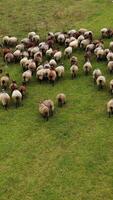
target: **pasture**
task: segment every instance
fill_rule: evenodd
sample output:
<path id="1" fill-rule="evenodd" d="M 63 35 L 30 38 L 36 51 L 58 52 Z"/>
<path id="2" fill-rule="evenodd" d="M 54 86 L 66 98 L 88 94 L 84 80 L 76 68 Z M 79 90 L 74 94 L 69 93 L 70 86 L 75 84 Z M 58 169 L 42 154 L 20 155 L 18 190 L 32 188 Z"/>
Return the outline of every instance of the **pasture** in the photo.
<path id="1" fill-rule="evenodd" d="M 79 67 L 80 68 L 78 77 L 72 81 L 70 74 L 70 64 L 69 59 L 62 58 L 61 62 L 63 62 L 66 70 L 64 78 L 56 82 L 54 88 L 49 84 L 43 83 L 41 84 L 37 83 L 35 76 L 27 87 L 27 96 L 23 101 L 23 105 L 17 109 L 12 104 L 6 112 L 0 105 L 0 200 L 75 200 L 113 200 L 113 118 L 108 118 L 106 110 L 106 103 L 112 98 L 108 91 L 108 85 L 113 76 L 108 73 L 107 67 L 107 62 L 98 62 L 93 58 L 92 63 L 93 69 L 100 68 L 107 79 L 107 87 L 102 91 L 98 91 L 97 87 L 93 84 L 92 75 L 85 76 L 82 69 L 84 61 L 83 50 L 75 50 L 72 54 L 78 57 Z M 72 29 L 78 29 L 83 27 L 93 31 L 96 39 L 100 38 L 100 29 L 104 27 L 113 28 L 113 4 L 111 0 L 42 0 L 0 0 L 0 41 L 4 35 L 12 35 L 16 36 L 20 39 L 27 36 L 28 32 L 35 31 L 40 35 L 41 39 L 46 38 L 48 31 L 66 31 Z M 47 122 L 43 120 L 38 111 L 38 101 L 49 98 L 55 102 L 55 112 L 53 117 Z M 2 57 L 0 57 L 0 68 L 9 73 L 14 80 L 15 78 L 19 84 L 21 81 L 21 75 L 22 71 L 19 64 L 13 64 L 5 65 Z M 67 96 L 67 104 L 62 108 L 57 108 L 56 95 L 63 91 Z M 104 39 L 105 47 L 108 47 L 109 43 L 112 39 Z"/>

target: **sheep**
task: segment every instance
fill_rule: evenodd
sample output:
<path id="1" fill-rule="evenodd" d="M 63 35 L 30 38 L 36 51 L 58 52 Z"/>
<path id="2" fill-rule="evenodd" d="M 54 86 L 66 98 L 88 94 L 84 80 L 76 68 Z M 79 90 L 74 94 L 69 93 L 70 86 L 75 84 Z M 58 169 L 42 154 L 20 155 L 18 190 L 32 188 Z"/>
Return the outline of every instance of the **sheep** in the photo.
<path id="1" fill-rule="evenodd" d="M 32 56 L 32 59 L 37 52 L 40 52 L 39 47 L 35 46 L 37 47 L 32 47 L 28 49 L 28 51 L 31 58 Z"/>
<path id="2" fill-rule="evenodd" d="M 87 32 L 87 29 L 83 28 L 80 28 L 79 31 L 80 34 L 82 35 L 86 34 L 84 33 Z"/>
<path id="3" fill-rule="evenodd" d="M 60 33 L 57 38 L 57 40 L 59 44 L 63 44 L 65 40 L 65 35 L 62 33 Z"/>
<path id="4" fill-rule="evenodd" d="M 56 73 L 56 71 L 54 70 L 50 70 L 48 74 L 48 79 L 50 82 L 51 84 L 52 82 L 53 87 L 57 76 Z"/>
<path id="5" fill-rule="evenodd" d="M 113 31 L 110 29 L 105 28 L 101 29 L 101 37 L 104 38 L 111 38 L 113 35 Z"/>
<path id="6" fill-rule="evenodd" d="M 78 63 L 78 58 L 74 56 L 73 55 L 70 59 L 71 66 L 72 65 L 77 65 Z"/>
<path id="7" fill-rule="evenodd" d="M 113 95 L 113 80 L 111 80 L 109 86 L 111 95 L 112 93 Z"/>
<path id="8" fill-rule="evenodd" d="M 63 93 L 61 93 L 57 95 L 56 98 L 58 102 L 58 106 L 62 106 L 61 107 L 66 103 L 66 95 Z"/>
<path id="9" fill-rule="evenodd" d="M 24 81 L 25 82 L 29 82 L 30 81 L 32 77 L 32 73 L 31 70 L 26 70 L 28 71 L 23 72 L 22 77 Z"/>
<path id="10" fill-rule="evenodd" d="M 17 85 L 16 81 L 12 81 L 12 82 L 9 87 L 9 89 L 11 90 L 11 94 L 15 89 L 17 89 L 18 86 Z"/>
<path id="11" fill-rule="evenodd" d="M 44 68 L 44 66 L 43 65 L 39 65 L 36 70 L 37 71 Z"/>
<path id="12" fill-rule="evenodd" d="M 35 32 L 30 32 L 28 33 L 28 37 L 31 41 L 33 37 L 34 36 L 37 34 Z"/>
<path id="13" fill-rule="evenodd" d="M 71 66 L 70 70 L 72 78 L 72 79 L 76 77 L 78 73 L 78 66 L 74 64 L 74 65 Z"/>
<path id="14" fill-rule="evenodd" d="M 40 36 L 35 34 L 34 37 L 33 35 L 31 40 L 35 43 L 35 45 L 39 45 L 38 44 L 40 40 Z"/>
<path id="15" fill-rule="evenodd" d="M 90 50 L 88 51 L 86 51 L 84 55 L 85 61 L 86 63 L 88 60 L 92 60 L 91 59 L 92 54 Z"/>
<path id="16" fill-rule="evenodd" d="M 96 54 L 97 62 L 99 60 L 103 60 L 105 53 L 104 55 L 104 50 L 103 49 L 99 49 Z"/>
<path id="17" fill-rule="evenodd" d="M 70 42 L 70 38 L 66 38 L 65 43 L 65 47 L 68 47 Z"/>
<path id="18" fill-rule="evenodd" d="M 113 41 L 111 41 L 109 47 L 109 48 L 113 53 Z"/>
<path id="19" fill-rule="evenodd" d="M 58 79 L 59 78 L 64 76 L 64 70 L 65 72 L 64 67 L 65 66 L 58 66 L 57 68 L 56 66 L 56 70 L 55 68 L 57 75 Z"/>
<path id="20" fill-rule="evenodd" d="M 3 89 L 2 92 L 0 94 L 0 101 L 4 108 L 7 109 L 10 102 L 10 97 L 8 93 L 6 93 Z"/>
<path id="21" fill-rule="evenodd" d="M 40 83 L 44 80 L 44 78 L 48 79 L 48 75 L 50 70 L 49 69 L 45 69 L 43 68 L 36 71 L 36 77 L 38 81 L 39 79 Z"/>
<path id="22" fill-rule="evenodd" d="M 62 56 L 62 52 L 61 51 L 57 51 L 54 55 L 54 59 L 57 61 L 59 61 L 60 60 Z"/>
<path id="23" fill-rule="evenodd" d="M 99 76 L 96 80 L 97 85 L 99 89 L 103 89 L 103 88 L 106 84 L 106 78 L 105 77 L 101 75 L 102 76 Z"/>
<path id="24" fill-rule="evenodd" d="M 17 43 L 18 39 L 15 37 L 10 37 L 9 40 L 8 45 L 14 47 L 18 44 Z"/>
<path id="25" fill-rule="evenodd" d="M 50 48 L 46 51 L 46 56 L 49 58 L 51 58 L 53 54 L 53 50 L 54 49 Z"/>
<path id="26" fill-rule="evenodd" d="M 4 36 L 2 40 L 4 45 L 8 46 L 9 40 L 9 36 Z"/>
<path id="27" fill-rule="evenodd" d="M 15 89 L 12 93 L 12 99 L 15 104 L 16 108 L 19 106 L 22 100 L 22 96 L 21 92 L 17 89 Z"/>
<path id="28" fill-rule="evenodd" d="M 49 108 L 42 103 L 40 103 L 39 106 L 39 112 L 48 122 L 49 116 Z"/>
<path id="29" fill-rule="evenodd" d="M 27 64 L 28 58 L 26 57 L 22 58 L 20 61 L 20 65 L 23 69 L 24 70 L 28 68 L 26 64 Z"/>
<path id="30" fill-rule="evenodd" d="M 86 39 L 82 40 L 80 44 L 80 48 L 86 49 L 87 45 L 91 44 L 90 43 L 90 40 L 89 39 Z"/>
<path id="31" fill-rule="evenodd" d="M 95 45 L 92 43 L 86 46 L 86 51 L 91 51 L 93 54 L 94 48 L 95 50 Z"/>
<path id="32" fill-rule="evenodd" d="M 24 58 L 25 57 L 29 58 L 29 54 L 28 51 L 22 51 L 21 53 L 21 57 Z"/>
<path id="33" fill-rule="evenodd" d="M 69 30 L 68 33 L 69 37 L 74 36 L 75 36 L 75 35 L 77 31 L 72 29 L 73 30 Z"/>
<path id="34" fill-rule="evenodd" d="M 12 63 L 14 61 L 14 57 L 13 53 L 10 52 L 6 54 L 4 58 L 7 63 Z"/>
<path id="35" fill-rule="evenodd" d="M 68 47 L 66 48 L 65 48 L 64 52 L 64 56 L 67 56 L 69 59 L 72 53 L 72 47 Z"/>
<path id="36" fill-rule="evenodd" d="M 111 61 L 113 61 L 113 52 L 109 52 L 107 55 L 107 58 L 108 62 Z"/>
<path id="37" fill-rule="evenodd" d="M 109 102 L 108 100 L 107 107 L 107 111 L 109 115 L 110 118 L 112 114 L 113 116 L 113 100 L 112 98 Z"/>
<path id="38" fill-rule="evenodd" d="M 49 62 L 50 66 L 56 67 L 57 66 L 57 62 L 53 59 L 52 58 Z"/>
<path id="39" fill-rule="evenodd" d="M 95 69 L 93 72 L 93 77 L 94 83 L 95 83 L 98 77 L 102 75 L 102 73 L 100 69 Z"/>
<path id="40" fill-rule="evenodd" d="M 78 47 L 78 40 L 76 38 L 75 40 L 69 43 L 69 46 L 73 48 L 73 49 L 77 49 Z"/>
<path id="41" fill-rule="evenodd" d="M 91 61 L 87 61 L 83 66 L 83 70 L 86 76 L 87 75 L 88 75 L 91 70 L 92 70 L 92 66 L 90 62 Z"/>
<path id="42" fill-rule="evenodd" d="M 80 46 L 81 41 L 85 39 L 83 35 L 80 35 L 78 38 L 78 45 Z"/>
<path id="43" fill-rule="evenodd" d="M 41 50 L 44 55 L 49 48 L 49 45 L 45 42 L 41 42 L 39 45 L 39 49 Z"/>
<path id="44" fill-rule="evenodd" d="M 25 49 L 25 48 L 24 44 L 20 43 L 22 44 L 18 44 L 15 48 L 16 48 L 16 50 L 24 51 Z"/>
<path id="45" fill-rule="evenodd" d="M 10 78 L 8 73 L 5 74 L 7 75 L 2 76 L 0 81 L 1 87 L 5 89 L 9 86 Z"/>
<path id="46" fill-rule="evenodd" d="M 19 87 L 19 91 L 20 91 L 22 95 L 22 99 L 23 99 L 26 93 L 26 83 L 24 82 L 21 83 L 23 84 Z"/>
<path id="47" fill-rule="evenodd" d="M 21 57 L 21 55 L 22 55 L 20 50 L 16 50 L 15 52 L 14 50 L 14 54 L 13 52 L 15 62 L 16 62 L 20 61 Z"/>
<path id="48" fill-rule="evenodd" d="M 36 69 L 36 64 L 32 59 L 30 63 L 29 61 L 28 67 L 28 71 L 29 69 L 32 73 L 32 76 L 35 71 Z"/>
<path id="49" fill-rule="evenodd" d="M 90 39 L 91 42 L 93 38 L 93 32 L 91 31 L 86 31 L 84 34 L 85 39 Z"/>
<path id="50" fill-rule="evenodd" d="M 49 108 L 49 116 L 52 116 L 54 111 L 54 102 L 50 99 L 46 100 L 45 101 L 44 99 L 43 104 Z"/>
<path id="51" fill-rule="evenodd" d="M 111 74 L 113 71 L 113 61 L 109 61 L 108 64 L 108 69 Z"/>

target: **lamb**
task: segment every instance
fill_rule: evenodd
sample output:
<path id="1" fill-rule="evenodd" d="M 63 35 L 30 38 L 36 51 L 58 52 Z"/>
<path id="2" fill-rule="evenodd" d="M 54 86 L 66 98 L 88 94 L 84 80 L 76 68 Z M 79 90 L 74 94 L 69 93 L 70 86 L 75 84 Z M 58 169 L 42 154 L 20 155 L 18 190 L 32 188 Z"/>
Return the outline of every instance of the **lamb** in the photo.
<path id="1" fill-rule="evenodd" d="M 58 66 L 57 68 L 56 66 L 56 70 L 55 68 L 57 75 L 58 79 L 59 78 L 64 76 L 64 70 L 65 72 L 64 67 L 65 66 Z"/>
<path id="2" fill-rule="evenodd" d="M 12 99 L 16 106 L 16 108 L 19 106 L 22 100 L 22 96 L 21 92 L 17 89 L 15 89 L 12 93 Z"/>
<path id="3" fill-rule="evenodd" d="M 66 49 L 65 47 L 64 54 L 64 55 L 68 57 L 69 59 L 72 53 L 72 47 L 67 47 Z"/>
<path id="4" fill-rule="evenodd" d="M 109 61 L 108 64 L 108 69 L 110 73 L 113 73 L 113 61 Z"/>
<path id="5" fill-rule="evenodd" d="M 7 75 L 2 76 L 0 81 L 1 87 L 5 89 L 5 91 L 8 86 L 9 86 L 10 78 L 8 73 L 5 74 Z"/>
<path id="6" fill-rule="evenodd" d="M 90 62 L 91 61 L 87 61 L 83 66 L 83 70 L 86 76 L 87 75 L 88 75 L 91 70 L 92 70 L 92 66 Z"/>
<path id="7" fill-rule="evenodd" d="M 111 99 L 107 104 L 107 111 L 109 115 L 110 118 L 112 114 L 113 116 L 113 99 Z"/>
<path id="8" fill-rule="evenodd" d="M 63 93 L 59 93 L 61 94 L 58 94 L 56 98 L 58 102 L 58 106 L 62 106 L 61 107 L 66 103 L 66 95 Z"/>
<path id="9" fill-rule="evenodd" d="M 71 66 L 70 70 L 72 78 L 72 79 L 76 77 L 78 73 L 78 66 L 74 64 L 74 65 Z"/>
<path id="10" fill-rule="evenodd" d="M 102 76 L 99 76 L 96 80 L 97 85 L 99 89 L 103 89 L 103 88 L 106 84 L 106 78 L 105 77 L 101 75 Z"/>
<path id="11" fill-rule="evenodd" d="M 4 108 L 7 109 L 10 102 L 10 97 L 8 93 L 6 93 L 3 89 L 2 92 L 0 94 L 0 101 Z"/>
<path id="12" fill-rule="evenodd" d="M 109 88 L 110 86 L 110 93 L 113 94 L 113 80 L 111 80 L 110 83 Z"/>
<path id="13" fill-rule="evenodd" d="M 25 83 L 26 81 L 26 83 L 29 82 L 32 78 L 32 74 L 31 70 L 26 70 L 28 71 L 23 72 L 22 77 Z"/>
<path id="14" fill-rule="evenodd" d="M 93 79 L 95 83 L 97 79 L 97 78 L 102 75 L 102 73 L 100 69 L 95 69 L 93 72 Z"/>
<path id="15" fill-rule="evenodd" d="M 14 61 L 14 57 L 13 53 L 10 52 L 6 54 L 4 58 L 7 63 L 12 63 Z"/>
<path id="16" fill-rule="evenodd" d="M 61 51 L 57 51 L 54 55 L 54 59 L 57 61 L 59 61 L 60 60 L 62 56 L 62 52 Z"/>

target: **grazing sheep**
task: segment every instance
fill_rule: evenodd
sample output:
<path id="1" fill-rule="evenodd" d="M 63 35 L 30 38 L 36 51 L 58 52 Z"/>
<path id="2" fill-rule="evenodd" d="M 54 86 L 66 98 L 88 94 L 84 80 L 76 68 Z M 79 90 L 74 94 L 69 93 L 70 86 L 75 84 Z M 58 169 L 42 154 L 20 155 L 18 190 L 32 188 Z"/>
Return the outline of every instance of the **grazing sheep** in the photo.
<path id="1" fill-rule="evenodd" d="M 113 61 L 109 61 L 108 64 L 108 69 L 110 73 L 113 73 Z"/>
<path id="2" fill-rule="evenodd" d="M 105 56 L 104 51 L 103 49 L 99 49 L 96 54 L 97 62 L 99 60 L 103 60 L 104 58 L 104 54 Z"/>
<path id="3" fill-rule="evenodd" d="M 80 34 L 82 35 L 86 34 L 84 33 L 87 32 L 87 29 L 83 28 L 80 28 L 79 31 Z"/>
<path id="4" fill-rule="evenodd" d="M 90 40 L 89 39 L 85 39 L 83 40 L 82 40 L 80 44 L 80 48 L 85 49 L 86 49 L 87 45 L 88 45 L 90 44 Z"/>
<path id="5" fill-rule="evenodd" d="M 16 106 L 16 108 L 19 106 L 22 100 L 22 95 L 20 91 L 16 89 L 12 92 L 12 99 Z"/>
<path id="6" fill-rule="evenodd" d="M 28 71 L 23 72 L 22 77 L 24 81 L 25 83 L 26 81 L 26 83 L 30 81 L 32 77 L 32 73 L 31 70 L 26 70 Z"/>
<path id="7" fill-rule="evenodd" d="M 9 46 L 15 47 L 17 45 L 17 41 L 18 41 L 16 37 L 10 37 L 8 43 Z"/>
<path id="8" fill-rule="evenodd" d="M 62 106 L 61 107 L 66 103 L 66 95 L 63 93 L 59 93 L 61 94 L 58 94 L 56 98 L 58 102 L 58 106 Z"/>
<path id="9" fill-rule="evenodd" d="M 24 58 L 25 57 L 29 58 L 29 54 L 28 51 L 22 51 L 21 53 L 21 57 Z"/>
<path id="10" fill-rule="evenodd" d="M 90 39 L 91 42 L 93 38 L 93 32 L 91 31 L 86 31 L 84 34 L 85 39 Z"/>
<path id="11" fill-rule="evenodd" d="M 55 68 L 57 75 L 58 79 L 59 78 L 64 76 L 64 70 L 65 72 L 64 67 L 65 66 L 58 66 L 57 68 L 56 66 L 56 70 Z"/>
<path id="12" fill-rule="evenodd" d="M 72 78 L 75 78 L 77 76 L 78 72 L 78 66 L 74 64 L 74 65 L 71 66 L 70 70 Z"/>
<path id="13" fill-rule="evenodd" d="M 110 29 L 105 28 L 101 29 L 101 37 L 104 38 L 111 38 L 113 35 L 113 31 Z"/>
<path id="14" fill-rule="evenodd" d="M 93 53 L 94 49 L 95 49 L 95 45 L 92 43 L 86 46 L 86 52 L 89 51 Z"/>
<path id="15" fill-rule="evenodd" d="M 67 47 L 66 49 L 65 47 L 64 54 L 64 55 L 68 57 L 69 59 L 72 53 L 72 47 Z"/>
<path id="16" fill-rule="evenodd" d="M 53 87 L 57 76 L 56 73 L 56 71 L 54 70 L 50 70 L 48 74 L 48 79 L 50 82 L 51 84 L 52 82 Z"/>
<path id="17" fill-rule="evenodd" d="M 90 52 L 92 51 L 86 51 L 84 55 L 85 61 L 86 62 L 90 60 L 91 60 L 92 53 Z"/>
<path id="18" fill-rule="evenodd" d="M 83 35 L 80 35 L 78 38 L 78 45 L 80 46 L 81 41 L 85 39 Z"/>
<path id="19" fill-rule="evenodd" d="M 29 69 L 32 73 L 33 76 L 33 74 L 36 70 L 36 63 L 32 60 L 33 61 L 29 62 L 28 67 L 28 71 Z"/>
<path id="20" fill-rule="evenodd" d="M 8 86 L 9 86 L 10 78 L 8 73 L 5 74 L 7 75 L 2 76 L 0 81 L 1 87 L 5 89 L 5 91 Z"/>
<path id="21" fill-rule="evenodd" d="M 111 80 L 110 83 L 109 88 L 110 86 L 110 93 L 113 94 L 113 80 Z"/>
<path id="22" fill-rule="evenodd" d="M 54 55 L 54 59 L 57 61 L 59 61 L 60 60 L 62 56 L 62 52 L 61 51 L 57 51 Z"/>
<path id="23" fill-rule="evenodd" d="M 113 99 L 111 99 L 107 104 L 107 111 L 109 115 L 110 118 L 112 114 L 113 116 Z"/>
<path id="24" fill-rule="evenodd" d="M 4 60 L 8 63 L 12 63 L 14 61 L 14 57 L 13 53 L 10 52 L 6 54 L 4 59 L 6 59 Z"/>
<path id="25" fill-rule="evenodd" d="M 28 69 L 27 64 L 28 58 L 26 57 L 22 58 L 20 61 L 20 65 L 23 69 L 23 71 L 27 69 Z"/>
<path id="26" fill-rule="evenodd" d="M 10 102 L 10 97 L 8 93 L 6 93 L 3 89 L 2 92 L 0 94 L 0 101 L 4 108 L 7 109 Z"/>
<path id="27" fill-rule="evenodd" d="M 101 75 L 101 76 L 98 77 L 96 81 L 97 85 L 99 89 L 103 89 L 103 88 L 106 84 L 106 78 L 105 77 Z"/>
<path id="28" fill-rule="evenodd" d="M 98 77 L 102 75 L 102 73 L 100 69 L 95 69 L 93 72 L 93 77 L 94 83 L 95 83 Z"/>
<path id="29" fill-rule="evenodd" d="M 43 68 L 36 71 L 36 76 L 37 80 L 41 81 L 39 82 L 41 83 L 44 78 L 44 69 Z"/>
<path id="30" fill-rule="evenodd" d="M 85 74 L 86 75 L 87 75 L 91 72 L 92 68 L 92 66 L 90 62 L 91 61 L 87 61 L 83 66 L 83 70 Z"/>
<path id="31" fill-rule="evenodd" d="M 73 29 L 71 30 L 69 30 L 68 33 L 69 37 L 74 36 L 75 36 L 75 35 L 77 31 Z"/>
<path id="32" fill-rule="evenodd" d="M 43 65 L 39 65 L 36 70 L 37 71 L 44 68 L 44 66 Z"/>
<path id="33" fill-rule="evenodd" d="M 36 35 L 32 36 L 32 42 L 36 43 L 34 44 L 37 45 L 38 45 L 40 40 L 40 36 L 35 34 Z"/>
<path id="34" fill-rule="evenodd" d="M 34 36 L 37 34 L 35 32 L 30 32 L 28 33 L 28 37 L 31 41 L 33 37 Z"/>
<path id="35" fill-rule="evenodd" d="M 16 47 L 16 50 L 24 51 L 25 49 L 25 48 L 24 44 L 20 43 L 22 44 L 18 44 Z"/>
<path id="36" fill-rule="evenodd" d="M 60 33 L 57 38 L 57 40 L 59 44 L 63 44 L 65 41 L 65 35 L 62 33 Z"/>
<path id="37" fill-rule="evenodd" d="M 53 50 L 54 49 L 50 48 L 46 51 L 46 55 L 49 59 L 50 58 L 53 56 Z"/>
<path id="38" fill-rule="evenodd" d="M 9 36 L 4 36 L 2 40 L 4 45 L 7 46 L 8 46 L 9 40 Z"/>

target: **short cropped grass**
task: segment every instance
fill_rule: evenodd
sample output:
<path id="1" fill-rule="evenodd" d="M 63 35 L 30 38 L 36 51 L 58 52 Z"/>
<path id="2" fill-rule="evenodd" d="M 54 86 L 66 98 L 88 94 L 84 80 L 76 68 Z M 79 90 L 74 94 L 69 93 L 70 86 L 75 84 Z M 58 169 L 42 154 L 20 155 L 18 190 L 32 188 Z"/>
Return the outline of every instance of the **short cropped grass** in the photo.
<path id="1" fill-rule="evenodd" d="M 76 80 L 71 80 L 70 73 L 70 65 L 68 59 L 61 59 L 66 69 L 65 77 L 56 83 L 54 87 L 44 83 L 40 85 L 36 80 L 35 75 L 29 85 L 27 95 L 21 107 L 16 110 L 13 104 L 6 112 L 0 105 L 0 200 L 91 200 L 113 200 L 113 118 L 109 119 L 106 110 L 106 103 L 111 97 L 108 91 L 108 85 L 113 76 L 108 73 L 106 66 L 106 62 L 96 62 L 94 57 L 92 61 L 93 69 L 100 68 L 107 79 L 107 88 L 100 92 L 93 83 L 91 75 L 87 77 L 83 74 L 82 68 L 84 60 L 82 50 L 77 50 L 72 53 L 78 57 L 79 63 L 79 75 Z M 84 27 L 92 30 L 95 34 L 95 38 L 100 38 L 100 29 L 103 27 L 113 27 L 113 4 L 111 0 L 26 0 L 0 0 L 0 39 L 6 34 L 15 35 L 20 39 L 26 36 L 29 31 L 35 31 L 40 34 L 41 38 L 45 38 L 48 31 L 65 31 L 73 28 L 78 29 Z M 52 99 L 55 103 L 55 112 L 53 117 L 47 122 L 38 114 L 38 105 L 39 101 L 48 98 Z M 2 58 L 0 58 L 0 66 L 5 72 L 9 72 L 12 78 L 17 80 L 20 84 L 22 72 L 19 64 L 5 66 Z M 67 96 L 67 104 L 62 108 L 58 108 L 56 102 L 56 95 L 60 92 L 64 92 Z M 111 40 L 105 40 L 106 48 Z"/>

